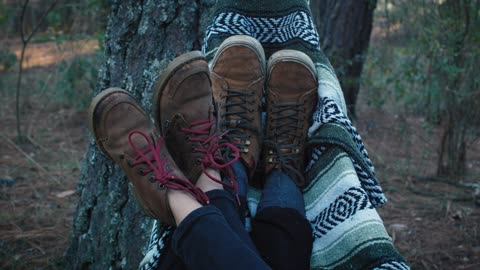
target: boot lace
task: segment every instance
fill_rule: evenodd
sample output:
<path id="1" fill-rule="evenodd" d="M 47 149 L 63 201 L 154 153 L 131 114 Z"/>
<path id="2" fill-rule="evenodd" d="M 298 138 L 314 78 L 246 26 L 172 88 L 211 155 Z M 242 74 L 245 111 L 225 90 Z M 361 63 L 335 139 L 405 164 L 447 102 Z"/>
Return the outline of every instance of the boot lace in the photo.
<path id="1" fill-rule="evenodd" d="M 153 183 L 158 181 L 160 190 L 165 188 L 185 191 L 195 198 L 198 201 L 203 204 L 209 204 L 209 199 L 201 189 L 197 187 L 187 180 L 176 175 L 172 174 L 172 170 L 161 150 L 164 139 L 163 137 L 155 144 L 153 140 L 148 135 L 141 131 L 134 130 L 129 133 L 128 139 L 131 147 L 137 154 L 134 159 L 134 161 L 128 163 L 131 168 L 143 164 L 147 164 L 149 168 L 138 171 L 142 175 L 147 175 L 154 172 L 150 177 L 149 181 Z M 132 138 L 135 135 L 141 136 L 147 143 L 147 146 L 143 149 L 139 149 L 135 144 Z"/>
<path id="2" fill-rule="evenodd" d="M 272 108 L 271 112 L 272 116 L 272 132 L 269 137 L 265 139 L 265 145 L 269 150 L 268 154 L 273 156 L 267 161 L 270 163 L 277 164 L 281 167 L 293 172 L 301 178 L 303 177 L 302 173 L 298 171 L 298 168 L 295 168 L 295 164 L 299 164 L 302 160 L 301 152 L 301 147 L 300 143 L 304 140 L 304 135 L 302 133 L 306 115 L 305 116 L 304 102 L 299 103 L 272 103 Z"/>
<path id="3" fill-rule="evenodd" d="M 229 136 L 234 144 L 239 148 L 241 152 L 247 153 L 251 135 L 244 130 L 248 130 L 254 133 L 258 132 L 251 123 L 255 119 L 247 114 L 256 112 L 252 109 L 248 107 L 255 104 L 255 94 L 253 91 L 247 92 L 233 89 L 223 86 L 222 89 L 225 93 L 220 95 L 221 98 L 226 98 L 226 102 L 222 107 L 226 111 L 221 113 L 220 117 L 225 120 L 220 121 L 221 130 L 229 129 Z"/>
<path id="4" fill-rule="evenodd" d="M 238 184 L 235 178 L 235 175 L 231 165 L 239 159 L 240 155 L 239 149 L 233 144 L 228 142 L 222 141 L 222 138 L 230 131 L 226 131 L 220 134 L 213 134 L 209 136 L 211 130 L 215 122 L 207 119 L 208 120 L 199 120 L 191 123 L 189 128 L 181 128 L 180 130 L 188 134 L 187 139 L 196 145 L 193 149 L 193 151 L 203 153 L 203 159 L 197 161 L 200 165 L 203 172 L 212 180 L 234 190 L 234 194 L 238 195 Z M 208 173 L 207 168 L 219 169 L 226 177 L 226 181 L 223 181 L 215 177 Z M 228 161 L 222 158 L 220 154 L 220 149 L 227 149 L 233 152 L 234 158 Z M 194 128 L 198 126 L 200 128 Z"/>

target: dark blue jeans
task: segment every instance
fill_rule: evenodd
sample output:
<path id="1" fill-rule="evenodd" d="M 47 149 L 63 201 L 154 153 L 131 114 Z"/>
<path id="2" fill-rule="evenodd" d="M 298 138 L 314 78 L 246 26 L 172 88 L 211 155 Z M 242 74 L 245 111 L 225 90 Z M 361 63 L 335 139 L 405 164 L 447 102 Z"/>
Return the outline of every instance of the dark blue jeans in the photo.
<path id="1" fill-rule="evenodd" d="M 194 211 L 186 217 L 178 227 L 174 233 L 172 241 L 172 249 L 177 255 L 188 269 L 237 269 L 241 270 L 250 269 L 271 269 L 261 258 L 253 245 L 247 243 L 246 239 L 240 236 L 239 232 L 232 229 L 221 211 L 217 208 L 213 206 L 205 206 Z M 251 241 L 247 234 L 249 242 Z"/>
<path id="2" fill-rule="evenodd" d="M 266 178 L 263 194 L 259 204 L 256 217 L 252 220 L 252 236 L 247 232 L 243 223 L 244 213 L 239 213 L 239 207 L 232 193 L 224 190 L 215 190 L 207 192 L 211 205 L 200 208 L 192 212 L 178 227 L 172 237 L 171 247 L 173 252 L 166 252 L 158 269 L 305 269 L 309 269 L 309 263 L 312 243 L 311 228 L 305 217 L 304 203 L 302 193 L 293 183 L 288 176 L 280 171 L 274 171 Z M 239 197 L 245 197 L 248 183 L 245 169 L 241 163 L 237 162 L 234 167 L 239 185 Z"/>

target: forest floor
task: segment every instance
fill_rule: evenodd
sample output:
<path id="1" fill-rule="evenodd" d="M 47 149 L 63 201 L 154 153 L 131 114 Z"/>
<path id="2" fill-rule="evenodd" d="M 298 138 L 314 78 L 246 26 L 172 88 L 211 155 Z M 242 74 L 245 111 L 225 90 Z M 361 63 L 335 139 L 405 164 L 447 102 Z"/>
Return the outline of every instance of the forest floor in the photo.
<path id="1" fill-rule="evenodd" d="M 31 142 L 27 144 L 16 144 L 15 89 L 16 72 L 11 70 L 0 70 L 0 127 L 0 264 L 0 269 L 64 269 L 64 254 L 69 244 L 72 227 L 72 220 L 79 195 L 76 190 L 82 164 L 89 140 L 85 107 L 74 106 L 54 97 L 60 94 L 52 90 L 37 90 L 49 87 L 42 83 L 53 74 L 60 72 L 60 60 L 67 60 L 73 55 L 66 55 L 63 49 L 49 50 L 50 43 L 31 46 L 22 89 L 22 129 Z M 439 179 L 434 177 L 441 129 L 437 127 L 425 128 L 425 122 L 423 118 L 407 116 L 367 106 L 366 97 L 362 96 L 358 103 L 358 118 L 356 125 L 365 142 L 376 168 L 379 179 L 389 201 L 379 211 L 395 244 L 414 269 L 480 269 L 480 200 L 473 194 L 480 191 L 480 140 L 468 146 L 467 177 L 455 179 Z M 75 51 L 87 57 L 93 57 L 94 46 Z M 35 57 L 62 52 L 52 61 L 41 61 Z M 87 91 L 80 86 L 75 92 Z"/>

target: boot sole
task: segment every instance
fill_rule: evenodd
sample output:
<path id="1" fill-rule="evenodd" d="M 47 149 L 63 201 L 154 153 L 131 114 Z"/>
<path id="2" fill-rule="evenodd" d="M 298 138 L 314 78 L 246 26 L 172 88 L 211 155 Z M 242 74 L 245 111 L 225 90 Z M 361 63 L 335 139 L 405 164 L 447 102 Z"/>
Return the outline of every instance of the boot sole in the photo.
<path id="1" fill-rule="evenodd" d="M 268 71 L 267 76 L 271 73 L 273 68 L 276 64 L 280 62 L 287 61 L 294 62 L 302 64 L 307 67 L 317 80 L 316 70 L 315 65 L 309 56 L 304 53 L 300 51 L 292 50 L 284 50 L 278 51 L 273 54 L 268 61 L 267 67 Z M 268 82 L 268 77 L 265 81 Z"/>
<path id="2" fill-rule="evenodd" d="M 260 42 L 256 39 L 252 37 L 245 35 L 235 35 L 225 39 L 219 47 L 214 57 L 212 63 L 213 67 L 222 53 L 222 52 L 231 47 L 236 46 L 244 46 L 249 48 L 253 50 L 258 56 L 260 60 L 262 69 L 262 73 L 265 74 L 265 68 L 266 64 L 265 53 L 263 48 Z"/>
<path id="3" fill-rule="evenodd" d="M 96 119 L 94 119 L 95 113 L 97 109 L 99 104 L 106 98 L 111 95 L 117 93 L 123 93 L 128 95 L 133 98 L 128 92 L 120 88 L 109 88 L 99 93 L 92 101 L 88 110 L 88 124 L 89 128 L 93 134 L 98 147 L 100 147 L 104 154 L 105 154 L 112 159 L 113 159 L 108 153 L 99 140 L 98 141 L 97 132 L 95 126 Z"/>
<path id="4" fill-rule="evenodd" d="M 199 51 L 193 51 L 184 54 L 176 58 L 171 62 L 168 65 L 165 70 L 164 70 L 155 84 L 153 88 L 153 112 L 154 120 L 158 128 L 161 130 L 162 134 L 165 132 L 162 128 L 162 123 L 159 123 L 160 115 L 160 108 L 159 104 L 162 93 L 165 86 L 169 80 L 175 73 L 175 72 L 181 68 L 186 64 L 190 63 L 197 60 L 206 60 L 205 56 Z"/>

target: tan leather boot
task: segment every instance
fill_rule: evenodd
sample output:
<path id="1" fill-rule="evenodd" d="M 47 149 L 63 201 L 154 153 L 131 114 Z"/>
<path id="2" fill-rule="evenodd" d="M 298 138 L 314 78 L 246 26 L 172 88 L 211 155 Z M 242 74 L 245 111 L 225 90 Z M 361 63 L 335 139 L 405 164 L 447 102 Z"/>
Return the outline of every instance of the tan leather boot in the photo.
<path id="1" fill-rule="evenodd" d="M 265 142 L 263 149 L 264 153 L 265 171 L 267 175 L 274 169 L 280 169 L 290 176 L 299 187 L 303 188 L 307 184 L 304 177 L 305 157 L 305 146 L 307 134 L 313 111 L 317 103 L 317 81 L 314 64 L 308 56 L 300 51 L 288 50 L 275 52 L 268 61 L 267 72 L 267 89 L 266 93 L 267 111 Z"/>
<path id="2" fill-rule="evenodd" d="M 89 109 L 89 125 L 98 145 L 102 151 L 121 167 L 133 185 L 136 197 L 143 208 L 148 214 L 170 225 L 176 225 L 168 201 L 169 189 L 184 190 L 189 193 L 201 203 L 208 204 L 208 199 L 202 191 L 189 182 L 178 168 L 167 150 L 163 141 L 150 119 L 141 107 L 129 93 L 118 88 L 111 88 L 101 92 L 92 102 Z"/>
<path id="3" fill-rule="evenodd" d="M 259 41 L 251 37 L 242 35 L 228 37 L 220 46 L 212 62 L 211 70 L 212 88 L 217 111 L 217 119 L 220 131 L 224 131 L 229 130 L 228 136 L 231 142 L 239 148 L 241 154 L 241 158 L 248 170 L 249 179 L 251 179 L 259 160 L 261 139 L 261 105 L 265 76 L 265 58 L 263 49 Z M 257 186 L 258 183 L 250 183 Z"/>
<path id="4" fill-rule="evenodd" d="M 219 148 L 226 145 L 219 144 L 220 139 L 215 132 L 215 123 L 213 115 L 213 103 L 209 67 L 202 53 L 198 51 L 193 51 L 182 55 L 173 60 L 162 74 L 154 87 L 153 94 L 154 117 L 166 138 L 166 143 L 174 160 L 190 182 L 195 184 L 199 177 L 207 168 L 222 169 L 229 165 L 222 159 Z M 209 178 L 230 187 L 236 189 L 236 183 L 233 183 L 234 179 L 230 176 L 231 184 L 227 183 L 213 177 Z M 239 154 L 237 149 L 237 159 Z"/>

